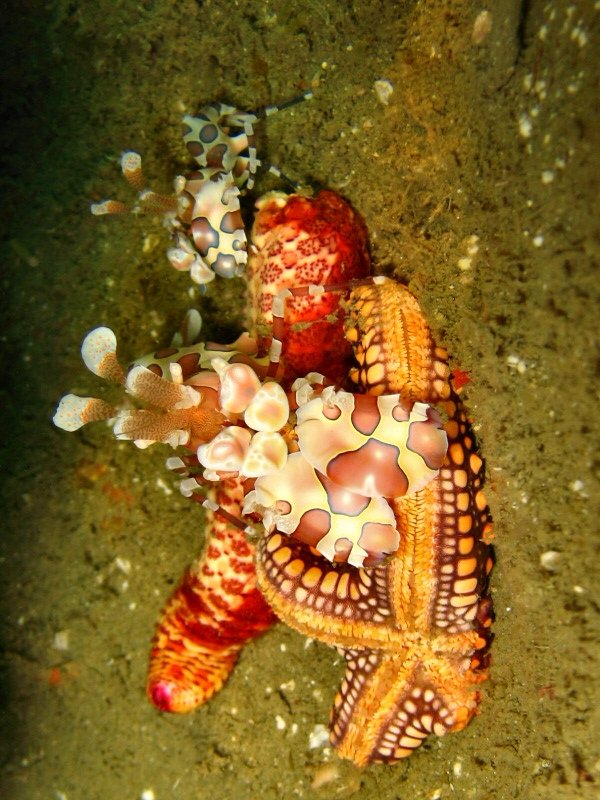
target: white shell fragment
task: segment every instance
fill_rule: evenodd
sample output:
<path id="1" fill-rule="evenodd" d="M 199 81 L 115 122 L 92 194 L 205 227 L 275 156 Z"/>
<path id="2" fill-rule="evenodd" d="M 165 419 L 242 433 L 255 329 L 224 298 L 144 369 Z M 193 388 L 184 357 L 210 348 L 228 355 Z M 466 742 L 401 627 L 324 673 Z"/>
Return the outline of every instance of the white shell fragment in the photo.
<path id="1" fill-rule="evenodd" d="M 545 572 L 554 573 L 559 571 L 561 556 L 560 552 L 552 550 L 544 551 L 540 556 L 540 566 Z"/>
<path id="2" fill-rule="evenodd" d="M 493 25 L 493 18 L 491 12 L 487 10 L 482 10 L 477 16 L 474 22 L 471 36 L 472 42 L 476 45 L 481 45 L 491 32 Z"/>
<path id="3" fill-rule="evenodd" d="M 378 100 L 382 105 L 387 106 L 394 91 L 394 85 L 387 79 L 381 79 L 374 82 L 374 89 Z"/>

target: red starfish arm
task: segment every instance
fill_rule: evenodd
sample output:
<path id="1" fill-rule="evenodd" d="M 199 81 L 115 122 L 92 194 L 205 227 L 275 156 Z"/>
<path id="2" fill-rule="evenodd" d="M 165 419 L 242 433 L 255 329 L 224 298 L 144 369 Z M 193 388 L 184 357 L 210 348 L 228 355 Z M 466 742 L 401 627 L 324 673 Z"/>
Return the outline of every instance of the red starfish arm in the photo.
<path id="1" fill-rule="evenodd" d="M 203 553 L 191 566 L 164 609 L 158 624 L 150 657 L 147 691 L 152 702 L 163 711 L 188 712 L 205 702 L 221 688 L 235 664 L 244 644 L 265 631 L 277 620 L 257 588 L 254 567 L 254 546 L 248 542 L 244 533 L 208 510 L 209 535 Z M 229 479 L 220 484 L 215 501 L 232 514 L 240 516 L 243 497 L 241 482 L 237 479 Z"/>
<path id="2" fill-rule="evenodd" d="M 365 277 L 372 272 L 367 243 L 368 235 L 364 222 L 342 197 L 331 191 L 322 191 L 312 198 L 295 195 L 289 197 L 276 193 L 267 194 L 257 202 L 258 211 L 251 236 L 256 249 L 250 256 L 247 270 L 249 329 L 257 334 L 260 353 L 268 353 L 273 325 L 272 300 L 282 289 L 339 283 Z M 319 296 L 294 297 L 286 305 L 283 342 L 286 378 L 292 380 L 313 371 L 325 373 L 331 381 L 339 383 L 345 381 L 351 357 L 351 347 L 344 337 L 341 310 L 342 295 L 338 292 L 326 292 Z"/>

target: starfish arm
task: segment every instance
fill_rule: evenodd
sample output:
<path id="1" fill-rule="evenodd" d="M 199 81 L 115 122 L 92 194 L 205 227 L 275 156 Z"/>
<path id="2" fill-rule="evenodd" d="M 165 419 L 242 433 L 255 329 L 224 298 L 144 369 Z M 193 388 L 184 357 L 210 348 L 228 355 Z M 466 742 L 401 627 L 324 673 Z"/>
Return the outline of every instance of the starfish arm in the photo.
<path id="1" fill-rule="evenodd" d="M 387 591 L 387 567 L 363 568 L 358 569 L 346 563 L 334 566 L 322 556 L 294 538 L 290 538 L 276 531 L 260 540 L 257 546 L 257 577 L 260 588 L 278 617 L 291 627 L 306 635 L 334 645 L 352 647 L 359 637 L 363 646 L 382 647 L 389 639 L 390 621 L 392 610 Z"/>
<path id="2" fill-rule="evenodd" d="M 436 521 L 431 523 L 435 544 L 429 569 L 434 581 L 428 580 L 428 608 L 421 607 L 424 622 L 431 630 L 451 634 L 476 629 L 483 635 L 491 622 L 491 602 L 487 594 L 489 575 L 493 565 L 493 553 L 491 545 L 492 525 L 490 511 L 482 488 L 484 480 L 484 466 L 482 458 L 478 455 L 472 430 L 459 398 L 454 393 L 444 406 L 449 419 L 445 426 L 449 442 L 448 453 L 439 475 L 423 492 L 436 496 L 430 500 L 430 512 L 436 514 Z M 406 521 L 411 515 L 410 503 L 418 502 L 418 498 L 406 498 Z M 413 520 L 421 517 L 412 511 Z M 424 591 L 418 591 L 419 597 L 425 597 Z"/>
<path id="3" fill-rule="evenodd" d="M 473 688 L 486 677 L 492 615 L 490 598 L 486 595 L 488 576 L 492 565 L 490 513 L 482 490 L 483 467 L 466 414 L 450 383 L 445 351 L 437 347 L 415 299 L 401 285 L 387 280 L 355 289 L 351 298 L 348 330 L 359 364 L 355 377 L 360 390 L 373 394 L 397 393 L 409 400 L 435 404 L 445 413 L 448 450 L 438 476 L 417 492 L 391 501 L 401 542 L 397 552 L 383 565 L 358 571 L 345 564 L 330 564 L 311 550 L 275 532 L 261 542 L 257 553 L 258 583 L 278 616 L 290 626 L 339 649 L 347 658 L 347 670 L 331 712 L 331 739 L 340 755 L 360 764 L 395 761 L 408 755 L 431 733 L 438 735 L 464 727 L 476 711 L 480 694 Z"/>
<path id="4" fill-rule="evenodd" d="M 334 701 L 330 724 L 332 741 L 340 756 L 351 759 L 360 766 L 375 763 L 389 763 L 410 755 L 430 733 L 440 736 L 451 730 L 458 730 L 465 726 L 477 711 L 478 695 L 470 691 L 471 679 L 464 658 L 457 654 L 429 652 L 424 660 L 419 649 L 408 646 L 395 653 L 380 653 L 355 649 L 342 651 L 347 661 L 346 674 Z"/>
<path id="5" fill-rule="evenodd" d="M 268 353 L 273 329 L 273 300 L 283 289 L 303 286 L 333 284 L 365 277 L 371 272 L 367 243 L 368 235 L 364 222 L 343 199 L 333 192 L 324 190 L 313 198 L 272 192 L 259 198 L 251 239 L 255 250 L 250 254 L 247 272 L 248 286 L 248 328 L 257 334 L 260 353 Z M 292 380 L 311 372 L 323 372 L 332 381 L 340 383 L 345 381 L 351 358 L 351 348 L 343 334 L 341 303 L 342 296 L 337 292 L 327 292 L 319 296 L 294 297 L 286 302 L 283 339 L 284 349 L 285 378 Z"/>
<path id="6" fill-rule="evenodd" d="M 244 645 L 267 629 L 277 620 L 257 588 L 254 570 L 254 546 L 246 540 L 244 533 L 209 511 L 207 515 L 210 530 L 203 554 L 187 570 L 180 585 L 169 600 L 158 623 L 150 659 L 147 692 L 152 702 L 162 711 L 189 712 L 202 704 L 221 688 L 233 668 Z M 218 487 L 216 502 L 232 514 L 239 515 L 243 496 L 241 481 L 229 478 Z"/>
<path id="7" fill-rule="evenodd" d="M 380 279 L 378 283 L 356 287 L 353 291 L 349 313 L 346 319 L 346 336 L 352 342 L 358 366 L 353 376 L 361 391 L 375 395 L 399 393 L 405 401 L 435 403 L 448 398 L 450 394 L 448 355 L 445 349 L 437 346 L 418 302 L 406 287 L 390 279 Z"/>

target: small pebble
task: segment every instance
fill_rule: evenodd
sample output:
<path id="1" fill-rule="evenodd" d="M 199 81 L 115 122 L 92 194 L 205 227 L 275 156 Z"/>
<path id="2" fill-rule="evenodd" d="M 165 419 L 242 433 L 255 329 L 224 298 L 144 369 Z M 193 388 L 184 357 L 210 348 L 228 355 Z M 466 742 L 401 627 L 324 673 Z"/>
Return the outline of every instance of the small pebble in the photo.
<path id="1" fill-rule="evenodd" d="M 318 768 L 314 775 L 313 779 L 311 783 L 311 787 L 313 790 L 317 790 L 322 786 L 332 782 L 340 777 L 340 773 L 338 764 L 335 763 L 331 764 L 325 764 Z"/>
<path id="2" fill-rule="evenodd" d="M 390 80 L 385 79 L 374 81 L 374 89 L 378 100 L 382 105 L 387 106 L 394 91 L 394 87 Z"/>
<path id="3" fill-rule="evenodd" d="M 527 114 L 522 114 L 519 118 L 518 122 L 519 124 L 519 131 L 520 135 L 524 138 L 530 138 L 532 131 L 532 124 L 530 119 Z"/>
<path id="4" fill-rule="evenodd" d="M 526 372 L 527 368 L 526 362 L 518 356 L 514 354 L 512 354 L 507 357 L 506 362 L 507 366 L 511 369 L 513 369 L 519 374 L 523 374 Z"/>
<path id="5" fill-rule="evenodd" d="M 561 558 L 561 552 L 550 550 L 540 554 L 540 567 L 547 572 L 554 573 L 558 571 Z"/>
<path id="6" fill-rule="evenodd" d="M 325 725 L 320 723 L 315 725 L 309 736 L 309 749 L 314 749 L 322 747 L 329 743 L 329 732 Z"/>
<path id="7" fill-rule="evenodd" d="M 172 494 L 173 492 L 170 486 L 168 486 L 162 478 L 157 478 L 156 483 L 157 488 L 161 489 L 164 493 L 164 494 L 168 496 Z"/>
<path id="8" fill-rule="evenodd" d="M 466 238 L 467 253 L 472 256 L 479 252 L 479 242 L 480 238 L 477 234 L 472 234 Z"/>
<path id="9" fill-rule="evenodd" d="M 275 718 L 276 729 L 280 731 L 285 730 L 286 726 L 286 722 L 285 721 L 280 715 L 276 715 Z"/>
<path id="10" fill-rule="evenodd" d="M 474 44 L 479 45 L 485 40 L 492 30 L 493 22 L 492 14 L 487 10 L 482 10 L 477 16 L 474 22 L 471 38 Z"/>
<path id="11" fill-rule="evenodd" d="M 131 571 L 131 562 L 127 559 L 119 557 L 116 557 L 114 561 L 115 566 L 125 575 L 129 575 Z"/>
<path id="12" fill-rule="evenodd" d="M 61 651 L 65 651 L 69 650 L 69 630 L 63 630 L 55 633 L 52 645 L 53 649 Z"/>

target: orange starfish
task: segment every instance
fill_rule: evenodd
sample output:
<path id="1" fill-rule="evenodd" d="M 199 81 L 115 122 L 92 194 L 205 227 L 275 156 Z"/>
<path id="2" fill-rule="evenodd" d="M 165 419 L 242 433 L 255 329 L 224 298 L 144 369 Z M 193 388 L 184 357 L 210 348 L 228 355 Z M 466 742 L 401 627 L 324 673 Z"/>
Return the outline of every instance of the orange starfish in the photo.
<path id="1" fill-rule="evenodd" d="M 410 754 L 430 732 L 438 735 L 463 728 L 476 712 L 480 694 L 472 688 L 486 678 L 492 611 L 486 588 L 492 561 L 491 548 L 485 542 L 491 525 L 488 506 L 482 490 L 483 464 L 476 452 L 473 434 L 456 392 L 450 386 L 446 351 L 437 347 L 415 298 L 404 287 L 392 281 L 356 288 L 352 294 L 346 334 L 354 344 L 359 366 L 354 376 L 361 390 L 374 394 L 399 392 L 408 402 L 418 400 L 438 406 L 447 416 L 448 454 L 438 476 L 419 492 L 393 501 L 401 541 L 399 549 L 387 564 L 369 569 L 356 569 L 346 564 L 332 565 L 303 545 L 276 532 L 260 541 L 257 562 L 258 583 L 276 614 L 291 627 L 337 648 L 347 659 L 347 671 L 334 702 L 331 720 L 331 739 L 340 755 L 360 765 L 394 761 Z"/>

